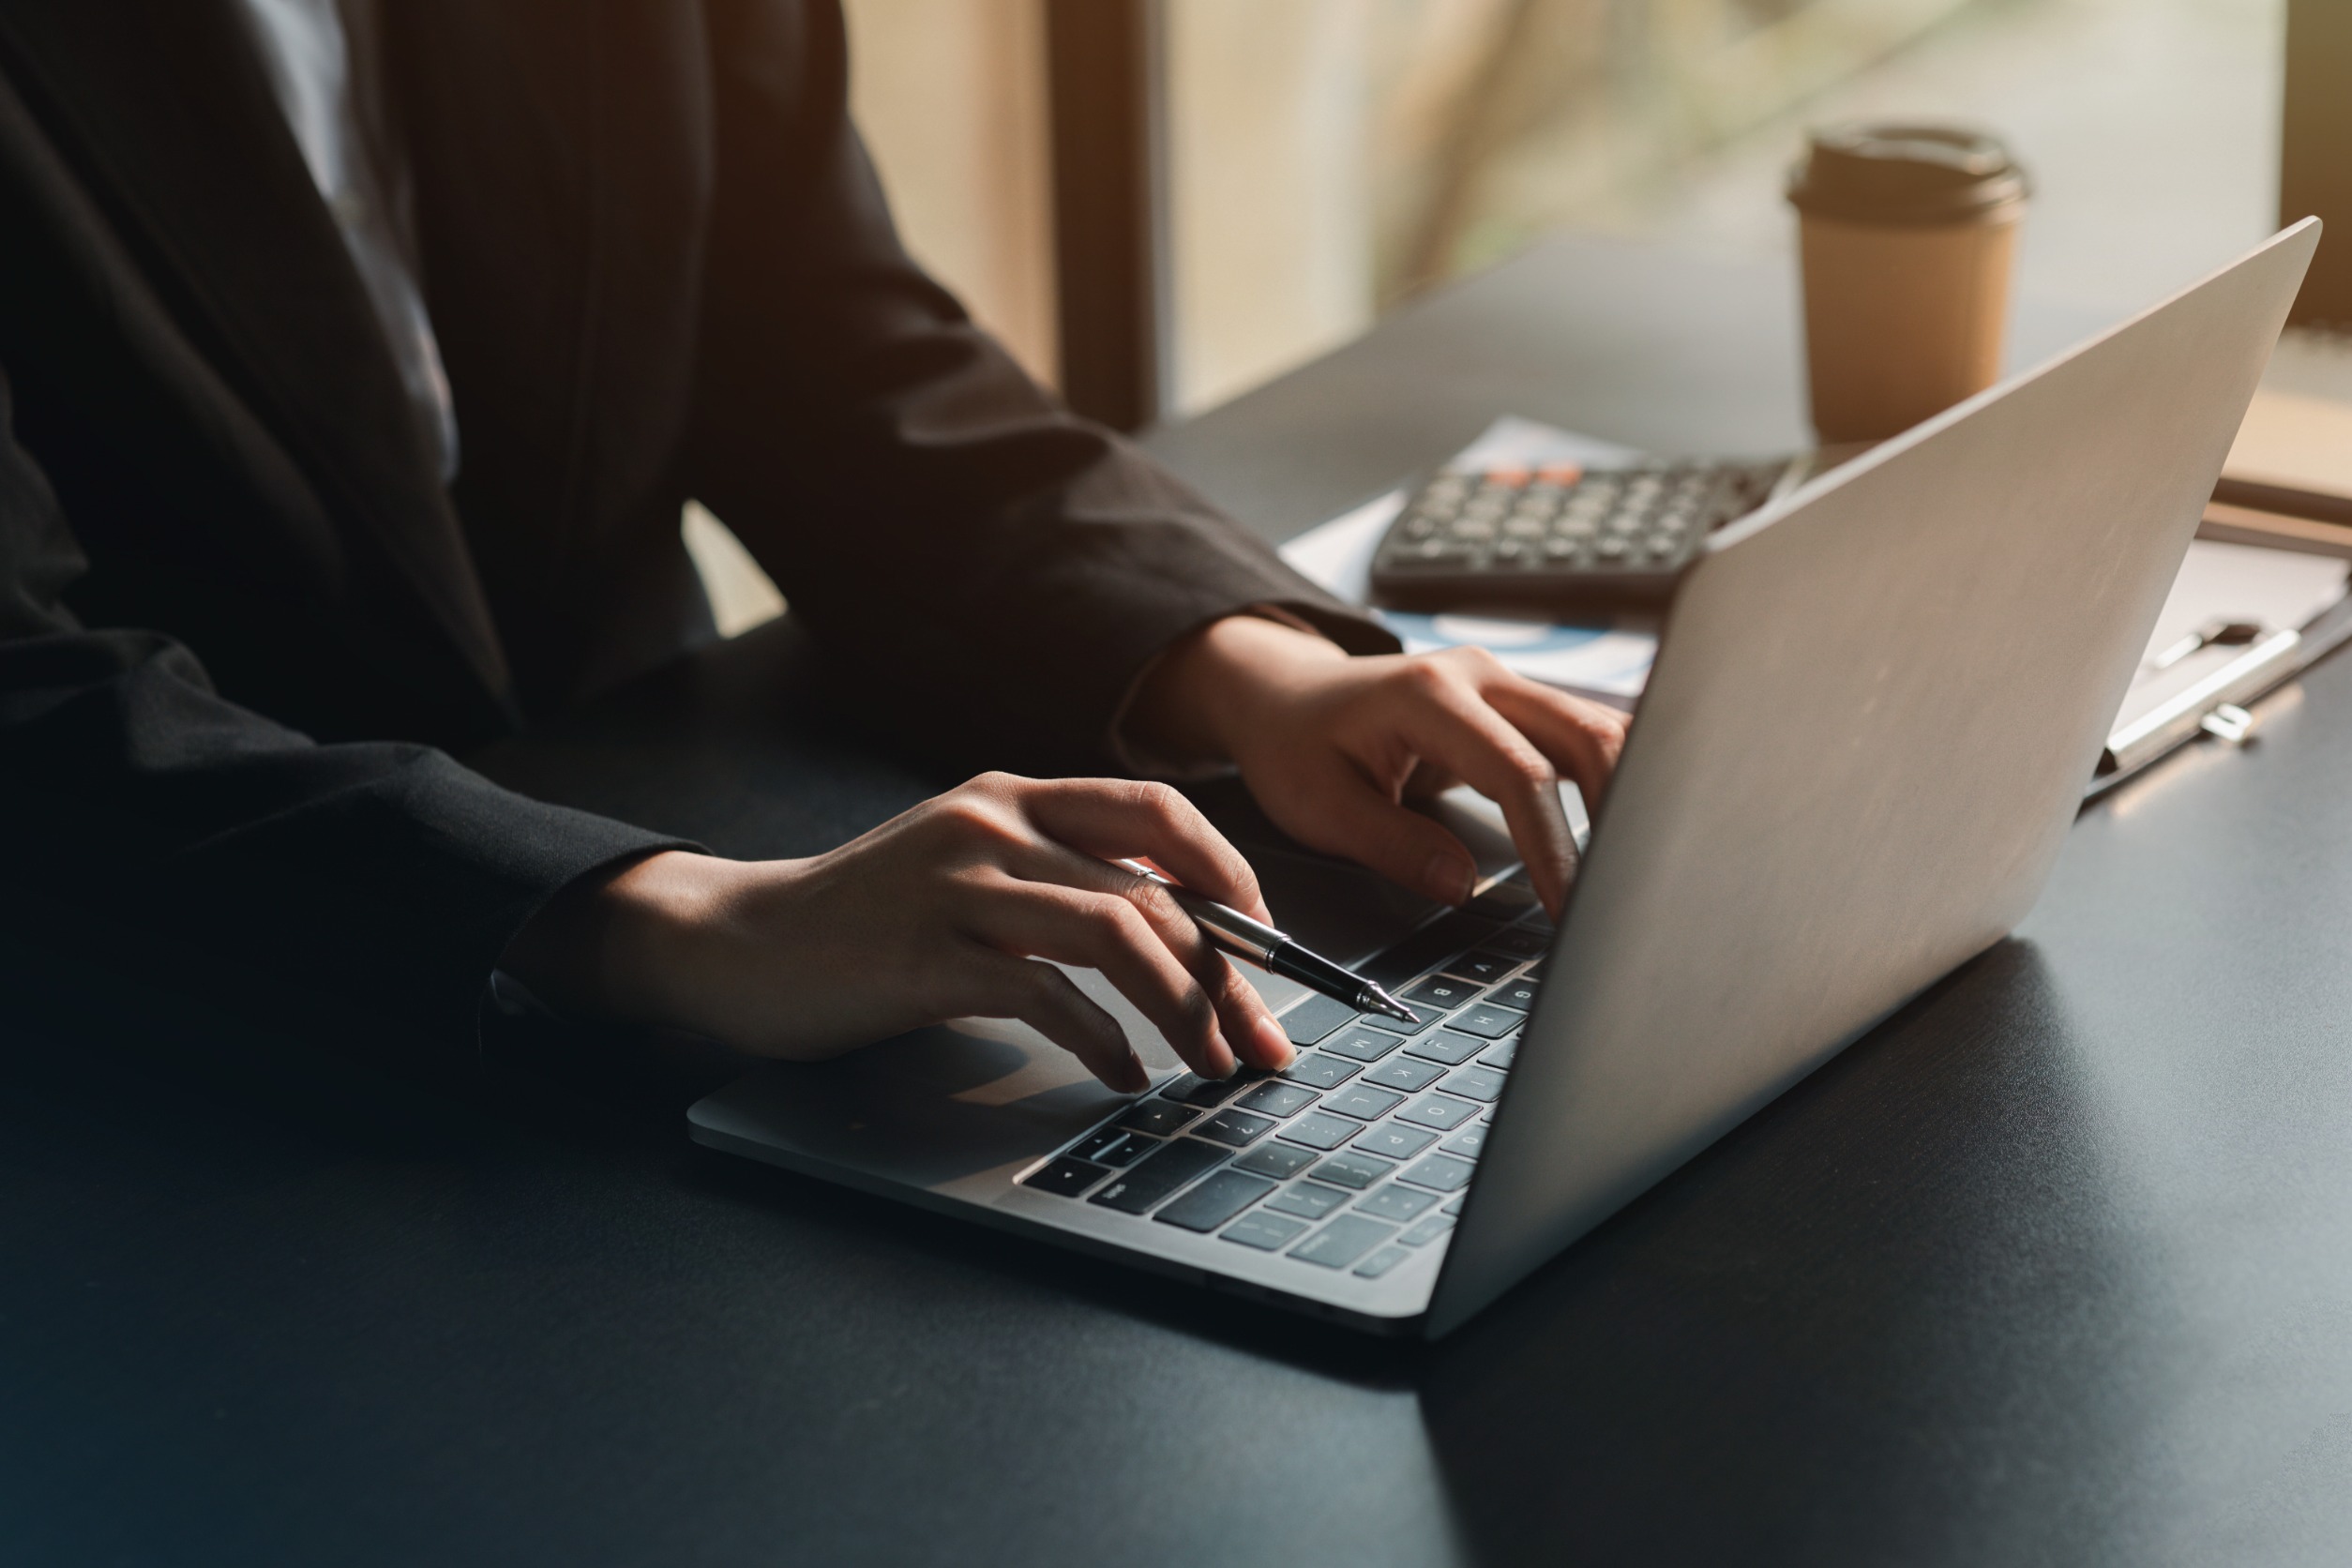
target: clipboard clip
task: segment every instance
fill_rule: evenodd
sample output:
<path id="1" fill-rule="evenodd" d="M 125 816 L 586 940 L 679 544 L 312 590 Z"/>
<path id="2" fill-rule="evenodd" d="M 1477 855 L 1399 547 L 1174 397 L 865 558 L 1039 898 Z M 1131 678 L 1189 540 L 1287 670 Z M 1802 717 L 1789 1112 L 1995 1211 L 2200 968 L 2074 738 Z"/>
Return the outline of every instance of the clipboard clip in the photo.
<path id="1" fill-rule="evenodd" d="M 2265 636 L 2225 665 L 2110 735 L 2096 770 L 2100 776 L 2126 773 L 2202 731 L 2234 746 L 2243 746 L 2256 728 L 2255 716 L 2244 706 L 2298 669 L 2297 656 L 2304 636 L 2290 628 Z"/>

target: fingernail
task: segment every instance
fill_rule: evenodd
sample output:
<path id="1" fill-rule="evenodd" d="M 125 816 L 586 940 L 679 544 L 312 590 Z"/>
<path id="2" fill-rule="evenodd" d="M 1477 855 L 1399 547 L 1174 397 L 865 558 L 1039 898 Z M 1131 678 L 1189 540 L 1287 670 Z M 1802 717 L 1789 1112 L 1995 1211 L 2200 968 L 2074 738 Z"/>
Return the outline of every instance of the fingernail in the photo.
<path id="1" fill-rule="evenodd" d="M 1474 879 L 1471 869 L 1455 856 L 1442 852 L 1431 858 L 1425 873 L 1425 885 L 1432 889 L 1440 900 L 1455 905 L 1465 903 L 1470 897 Z"/>
<path id="2" fill-rule="evenodd" d="M 1260 1018 L 1254 1024 L 1254 1033 L 1263 1063 L 1277 1071 L 1288 1067 L 1295 1059 L 1296 1053 L 1280 1026 L 1271 1018 Z"/>

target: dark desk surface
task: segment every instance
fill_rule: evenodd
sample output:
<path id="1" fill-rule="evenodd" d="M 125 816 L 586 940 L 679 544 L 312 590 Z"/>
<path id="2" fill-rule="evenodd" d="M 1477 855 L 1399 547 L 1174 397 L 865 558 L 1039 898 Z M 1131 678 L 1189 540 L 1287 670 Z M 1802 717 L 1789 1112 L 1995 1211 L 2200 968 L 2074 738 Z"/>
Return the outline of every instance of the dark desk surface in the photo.
<path id="1" fill-rule="evenodd" d="M 1416 1564 L 1459 1561 L 2169 1562 L 2338 1560 L 2352 1522 L 2352 662 L 2339 656 L 2275 702 L 2254 748 L 2189 752 L 2082 818 L 2049 892 L 2017 938 L 1964 970 L 1436 1349 L 1380 1347 L 692 1149 L 669 1079 L 613 1078 L 451 1098 L 335 1064 L 358 1026 L 245 1029 L 201 1005 L 11 946 L 0 1076 L 0 1559 L 13 1562 L 1221 1562 Z M 1515 409 L 1653 445 L 1777 445 L 1796 434 L 1785 278 L 1566 246 L 1528 259 L 1232 409 L 1160 438 L 1170 458 L 1275 532 L 1298 526 Z M 748 852 L 829 843 L 925 789 L 761 689 L 784 640 L 759 634 L 498 763 L 508 776 Z"/>

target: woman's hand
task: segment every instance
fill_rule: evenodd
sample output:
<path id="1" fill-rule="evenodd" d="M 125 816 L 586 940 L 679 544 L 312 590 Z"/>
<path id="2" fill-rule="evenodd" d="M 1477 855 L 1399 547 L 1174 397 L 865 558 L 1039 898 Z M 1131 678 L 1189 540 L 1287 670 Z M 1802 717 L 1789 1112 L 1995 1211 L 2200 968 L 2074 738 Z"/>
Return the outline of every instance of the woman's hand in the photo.
<path id="1" fill-rule="evenodd" d="M 1455 649 L 1430 655 L 1354 657 L 1321 637 L 1254 616 L 1234 616 L 1212 624 L 1170 650 L 1154 668 L 1128 715 L 1128 734 L 1140 746 L 1167 759 L 1232 761 L 1269 817 L 1303 844 L 1351 858 L 1429 897 L 1457 905 L 1470 896 L 1476 870 L 1471 853 L 1453 834 L 1401 804 L 1463 781 L 1499 805 L 1545 908 L 1557 915 L 1565 894 L 1574 848 L 1556 786 L 1564 776 L 1595 801 L 1621 748 L 1625 720 L 1617 713 L 1513 674 L 1484 650 Z"/>
<path id="2" fill-rule="evenodd" d="M 761 1056 L 818 1060 L 918 1026 L 960 1017 L 1019 1018 L 1077 1056 L 1108 1086 L 1133 1093 L 1149 1079 L 1118 1022 L 1046 959 L 1101 971 L 1201 1077 L 1226 1078 L 1242 1063 L 1269 1069 L 1287 1065 L 1293 1052 L 1261 1000 L 1157 884 L 1105 863 L 1112 857 L 1146 857 L 1185 885 L 1261 919 L 1268 918 L 1251 868 L 1188 801 L 1166 786 L 1103 779 L 1034 781 L 1000 774 L 984 776 L 921 805 L 835 852 L 805 861 L 743 862 L 677 852 L 654 854 L 595 884 L 570 886 L 515 938 L 501 964 L 551 1004 L 566 1011 L 686 1029 Z"/>

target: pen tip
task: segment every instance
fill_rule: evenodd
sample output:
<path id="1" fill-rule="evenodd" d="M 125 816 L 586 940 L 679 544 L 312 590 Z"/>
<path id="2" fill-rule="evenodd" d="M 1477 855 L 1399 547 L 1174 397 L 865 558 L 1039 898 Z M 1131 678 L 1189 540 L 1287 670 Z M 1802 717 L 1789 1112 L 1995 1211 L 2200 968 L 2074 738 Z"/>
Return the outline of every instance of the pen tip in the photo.
<path id="1" fill-rule="evenodd" d="M 1402 1021 L 1418 1022 L 1417 1016 L 1379 987 L 1368 987 L 1367 990 L 1379 1010 Z"/>

